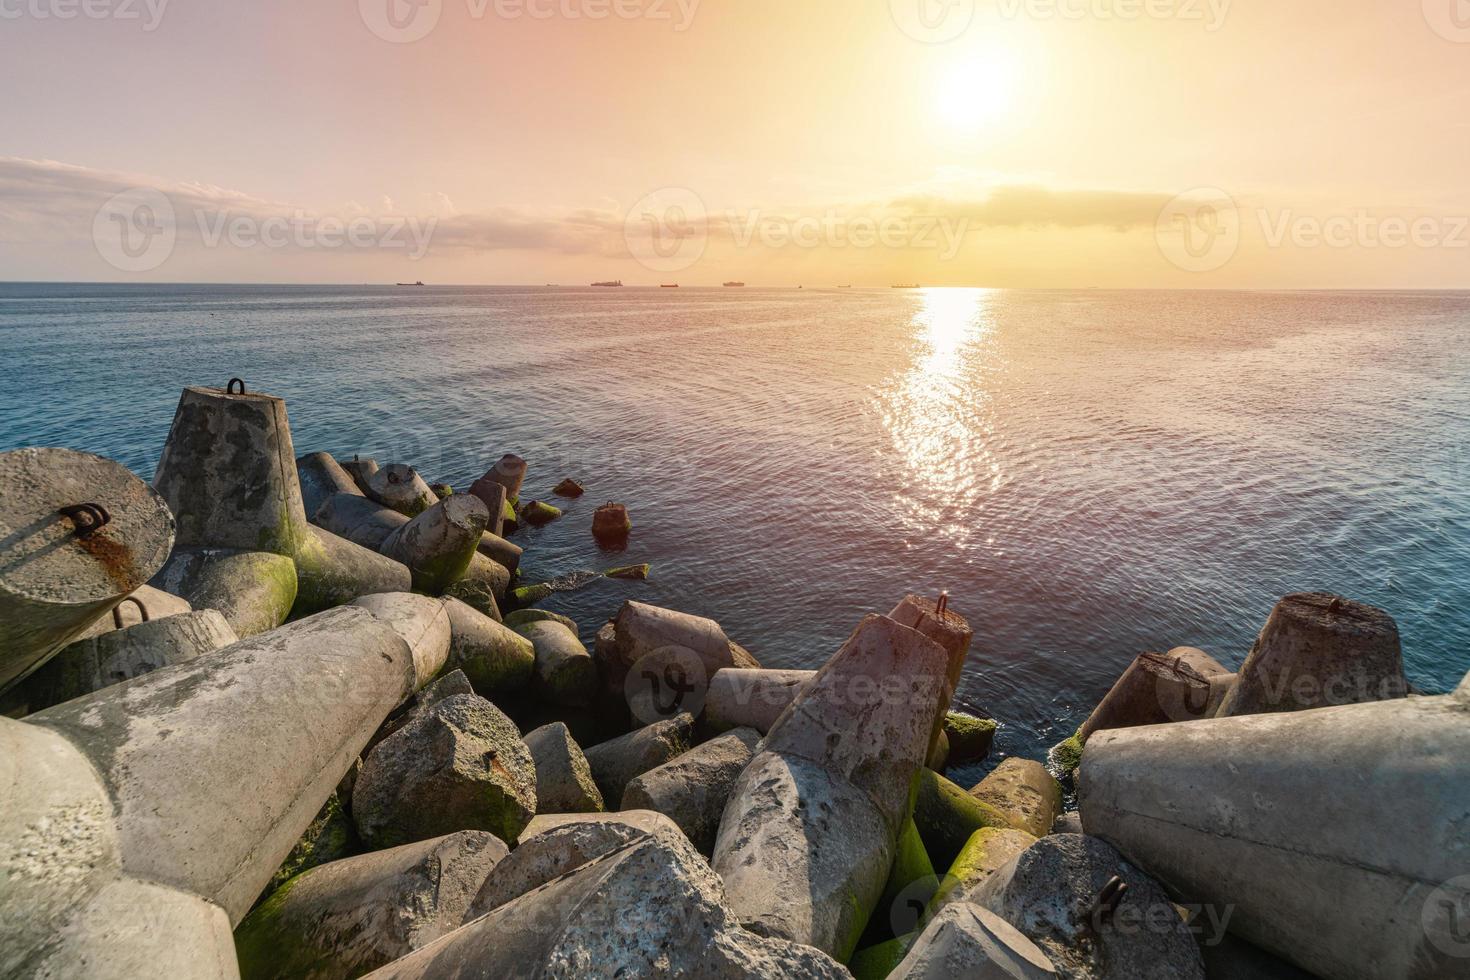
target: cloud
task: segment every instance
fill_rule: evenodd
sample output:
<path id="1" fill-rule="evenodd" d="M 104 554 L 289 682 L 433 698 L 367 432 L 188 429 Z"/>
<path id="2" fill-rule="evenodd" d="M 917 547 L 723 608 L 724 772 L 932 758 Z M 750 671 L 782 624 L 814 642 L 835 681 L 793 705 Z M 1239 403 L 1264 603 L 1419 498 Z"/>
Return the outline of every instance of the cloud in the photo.
<path id="1" fill-rule="evenodd" d="M 897 199 L 892 205 L 911 209 L 916 213 L 941 215 L 964 221 L 975 227 L 1043 227 L 1074 228 L 1097 227 L 1123 231 L 1153 226 L 1174 194 L 1103 190 L 1057 190 L 1036 186 L 999 186 L 982 199 L 971 200 L 918 195 Z"/>

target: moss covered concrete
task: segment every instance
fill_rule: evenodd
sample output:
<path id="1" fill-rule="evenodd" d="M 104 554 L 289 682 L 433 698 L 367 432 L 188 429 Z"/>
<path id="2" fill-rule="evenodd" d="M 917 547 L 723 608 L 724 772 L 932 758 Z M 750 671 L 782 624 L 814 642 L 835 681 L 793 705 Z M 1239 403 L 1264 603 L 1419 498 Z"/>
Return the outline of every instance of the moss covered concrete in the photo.
<path id="1" fill-rule="evenodd" d="M 915 778 L 916 793 L 913 819 L 932 862 L 939 867 L 950 867 L 975 832 L 988 827 L 1005 828 L 1010 826 L 1006 816 L 997 809 L 975 798 L 958 785 L 931 770 L 923 769 Z"/>

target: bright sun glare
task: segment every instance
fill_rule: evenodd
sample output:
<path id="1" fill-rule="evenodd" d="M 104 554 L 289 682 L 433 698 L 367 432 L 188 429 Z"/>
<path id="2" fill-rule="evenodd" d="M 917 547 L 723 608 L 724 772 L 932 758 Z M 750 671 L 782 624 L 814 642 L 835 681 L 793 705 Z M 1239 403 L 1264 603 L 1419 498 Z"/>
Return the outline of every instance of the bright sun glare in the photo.
<path id="1" fill-rule="evenodd" d="M 934 95 L 935 111 L 941 123 L 954 133 L 965 135 L 977 132 L 1007 114 L 1013 106 L 1016 94 L 1017 66 L 1014 56 L 1004 51 L 988 51 L 975 54 L 945 67 L 938 75 Z"/>

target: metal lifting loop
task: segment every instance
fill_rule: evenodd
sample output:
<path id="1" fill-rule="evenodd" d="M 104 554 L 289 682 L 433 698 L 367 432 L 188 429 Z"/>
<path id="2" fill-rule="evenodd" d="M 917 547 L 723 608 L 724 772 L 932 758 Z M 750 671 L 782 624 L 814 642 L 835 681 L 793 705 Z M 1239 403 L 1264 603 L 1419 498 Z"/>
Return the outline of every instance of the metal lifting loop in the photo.
<path id="1" fill-rule="evenodd" d="M 84 503 L 77 505 L 64 507 L 59 510 L 60 514 L 72 520 L 75 525 L 75 534 L 80 539 L 87 539 L 112 520 L 110 512 L 104 507 L 95 503 Z"/>
<path id="2" fill-rule="evenodd" d="M 949 594 L 947 590 L 942 590 L 936 604 L 936 615 L 943 617 L 946 615 L 949 598 Z"/>
<path id="3" fill-rule="evenodd" d="M 245 382 L 239 378 L 233 378 L 227 383 L 226 394 L 246 394 L 246 389 Z M 240 386 L 237 393 L 235 389 L 236 385 Z"/>
<path id="4" fill-rule="evenodd" d="M 141 622 L 146 623 L 151 619 L 149 613 L 143 602 L 134 596 L 126 596 L 112 611 L 114 626 L 120 630 L 124 628 L 122 619 L 121 608 L 123 603 L 131 602 L 139 610 Z"/>

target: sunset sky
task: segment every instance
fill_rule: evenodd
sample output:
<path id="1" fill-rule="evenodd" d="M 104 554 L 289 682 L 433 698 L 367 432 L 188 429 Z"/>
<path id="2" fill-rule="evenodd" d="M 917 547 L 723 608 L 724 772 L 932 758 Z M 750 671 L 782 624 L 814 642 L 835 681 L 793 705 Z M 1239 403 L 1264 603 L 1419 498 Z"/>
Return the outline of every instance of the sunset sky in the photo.
<path id="1" fill-rule="evenodd" d="M 1335 0 L 997 0 L 768 0 L 252 0 L 89 0 L 97 17 L 79 12 L 83 0 L 0 0 L 0 280 L 583 283 L 593 281 L 783 284 L 1196 287 L 1470 287 L 1470 5 L 1458 0 L 1344 4 Z M 153 235 L 168 217 L 133 207 L 157 193 L 173 212 L 172 245 L 140 259 L 141 238 L 120 264 L 108 235 Z M 358 220 L 359 244 L 330 245 L 333 227 Z M 396 24 L 428 34 L 417 41 L 385 40 Z"/>

